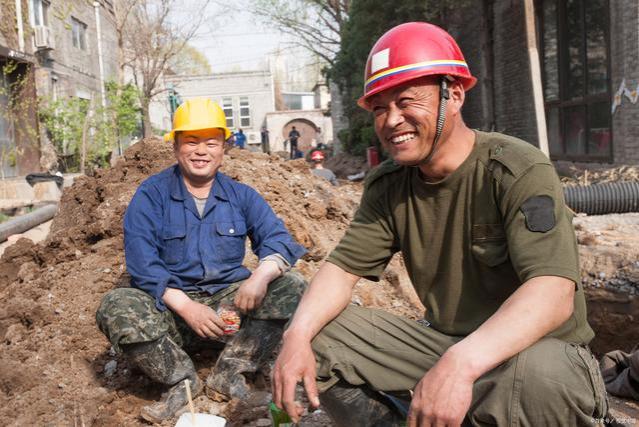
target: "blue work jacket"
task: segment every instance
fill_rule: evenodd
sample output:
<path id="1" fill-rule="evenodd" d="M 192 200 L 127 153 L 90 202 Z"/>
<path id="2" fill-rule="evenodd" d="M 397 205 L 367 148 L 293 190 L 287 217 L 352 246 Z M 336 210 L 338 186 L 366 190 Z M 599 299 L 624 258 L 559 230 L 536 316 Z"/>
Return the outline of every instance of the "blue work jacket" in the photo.
<path id="1" fill-rule="evenodd" d="M 289 235 L 282 221 L 277 217 L 264 199 L 251 187 L 237 182 L 221 173 L 217 173 L 202 216 L 198 212 L 192 196 L 187 190 L 178 166 L 174 165 L 144 181 L 137 190 L 126 211 L 124 219 L 124 238 L 127 269 L 132 277 L 132 285 L 145 291 L 156 298 L 156 307 L 163 312 L 166 308 L 162 298 L 167 286 L 185 291 L 205 291 L 212 294 L 234 283 L 248 278 L 251 272 L 241 264 L 245 255 L 246 236 L 250 238 L 253 252 L 261 259 L 275 253 L 280 254 L 292 265 L 307 251 Z"/>

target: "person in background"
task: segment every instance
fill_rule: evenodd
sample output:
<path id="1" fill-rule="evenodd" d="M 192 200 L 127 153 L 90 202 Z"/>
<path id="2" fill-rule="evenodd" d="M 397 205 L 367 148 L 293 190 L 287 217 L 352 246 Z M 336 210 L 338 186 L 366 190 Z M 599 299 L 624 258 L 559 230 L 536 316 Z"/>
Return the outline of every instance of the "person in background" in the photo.
<path id="1" fill-rule="evenodd" d="M 243 149 L 245 148 L 246 140 L 246 135 L 244 134 L 242 129 L 240 128 L 234 135 L 235 140 L 235 144 L 238 148 Z"/>
<path id="2" fill-rule="evenodd" d="M 299 158 L 297 157 L 298 145 L 298 140 L 301 136 L 299 132 L 294 125 L 292 128 L 290 132 L 289 131 L 288 139 L 290 143 L 290 158 L 293 159 Z"/>
<path id="3" fill-rule="evenodd" d="M 261 138 L 261 145 L 263 153 L 270 154 L 270 143 L 269 136 L 270 138 L 269 132 L 266 126 L 262 126 L 260 134 Z"/>
<path id="4" fill-rule="evenodd" d="M 311 153 L 311 157 L 312 167 L 311 172 L 316 176 L 321 177 L 329 181 L 332 185 L 336 186 L 338 183 L 335 175 L 332 170 L 325 168 L 323 164 L 325 159 L 325 156 L 323 152 L 319 150 L 316 150 Z"/>

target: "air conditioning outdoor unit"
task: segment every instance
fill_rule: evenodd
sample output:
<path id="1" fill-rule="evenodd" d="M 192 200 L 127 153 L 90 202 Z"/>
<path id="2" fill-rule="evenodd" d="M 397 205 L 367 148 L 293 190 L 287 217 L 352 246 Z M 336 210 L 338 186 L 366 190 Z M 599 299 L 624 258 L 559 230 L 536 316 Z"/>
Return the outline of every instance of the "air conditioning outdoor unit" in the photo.
<path id="1" fill-rule="evenodd" d="M 49 50 L 54 49 L 53 34 L 48 26 L 36 25 L 34 28 L 34 37 L 35 47 L 40 50 Z"/>

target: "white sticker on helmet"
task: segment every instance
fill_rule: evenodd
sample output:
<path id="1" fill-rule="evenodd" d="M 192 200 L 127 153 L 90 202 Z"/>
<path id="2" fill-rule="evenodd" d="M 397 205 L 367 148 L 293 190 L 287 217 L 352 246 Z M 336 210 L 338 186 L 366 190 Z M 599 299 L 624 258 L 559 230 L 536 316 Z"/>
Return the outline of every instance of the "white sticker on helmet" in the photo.
<path id="1" fill-rule="evenodd" d="M 389 57 L 390 49 L 388 48 L 373 54 L 371 62 L 371 74 L 373 74 L 380 70 L 389 67 Z"/>

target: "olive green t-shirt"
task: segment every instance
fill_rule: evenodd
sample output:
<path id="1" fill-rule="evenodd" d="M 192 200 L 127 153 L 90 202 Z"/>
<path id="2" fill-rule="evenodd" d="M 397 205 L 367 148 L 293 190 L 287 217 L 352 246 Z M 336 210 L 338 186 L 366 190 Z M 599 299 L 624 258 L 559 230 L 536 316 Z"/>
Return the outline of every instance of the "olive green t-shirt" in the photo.
<path id="1" fill-rule="evenodd" d="M 522 283 L 536 276 L 548 275 L 564 277 L 576 282 L 574 313 L 568 321 L 550 335 L 574 343 L 588 343 L 595 334 L 587 323 L 585 299 L 580 280 L 576 241 L 572 225 L 572 215 L 565 205 L 561 184 L 551 163 L 538 149 L 518 139 L 499 134 L 476 131 L 474 149 L 457 170 L 439 182 L 429 184 L 420 177 L 418 168 L 398 166 L 390 161 L 385 162 L 369 175 L 358 211 L 345 235 L 327 260 L 351 273 L 377 281 L 393 254 L 398 251 L 402 252 L 409 276 L 421 300 L 427 308 L 426 318 L 435 329 L 450 335 L 465 336 L 485 322 Z"/>

